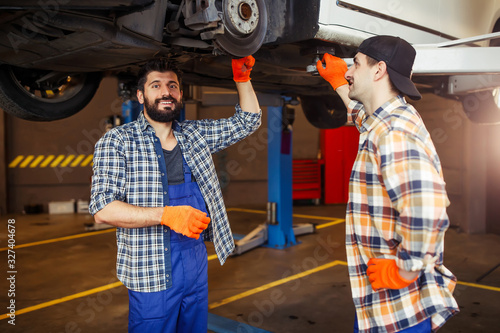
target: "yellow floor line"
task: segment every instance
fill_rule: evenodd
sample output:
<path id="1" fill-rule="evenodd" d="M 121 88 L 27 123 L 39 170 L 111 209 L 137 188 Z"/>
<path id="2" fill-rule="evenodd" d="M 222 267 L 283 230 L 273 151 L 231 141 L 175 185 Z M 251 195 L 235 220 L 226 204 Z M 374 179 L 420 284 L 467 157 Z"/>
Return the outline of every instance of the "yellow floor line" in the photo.
<path id="1" fill-rule="evenodd" d="M 226 211 L 229 212 L 233 211 L 242 212 L 254 213 L 261 214 L 267 214 L 267 212 L 266 211 L 258 210 L 249 209 L 235 208 L 227 208 Z"/>
<path id="2" fill-rule="evenodd" d="M 459 281 L 458 280 L 457 284 L 468 286 L 481 289 L 490 290 L 500 292 L 500 288 L 499 287 L 495 287 L 479 284 L 475 283 L 471 283 Z"/>
<path id="3" fill-rule="evenodd" d="M 16 310 L 15 314 L 16 316 L 41 309 L 55 305 L 72 300 L 83 297 L 103 291 L 111 289 L 121 286 L 123 284 L 119 281 L 106 285 L 75 294 L 36 305 L 18 310 Z M 8 313 L 7 313 L 0 316 L 0 320 L 8 318 Z"/>
<path id="4" fill-rule="evenodd" d="M 320 229 L 328 227 L 335 225 L 340 224 L 345 222 L 345 219 L 337 219 L 337 220 L 327 223 L 325 223 L 318 225 L 315 226 L 316 229 Z"/>
<path id="5" fill-rule="evenodd" d="M 274 287 L 303 277 L 320 271 L 325 269 L 339 265 L 347 266 L 347 262 L 338 260 L 335 261 L 295 275 L 279 280 L 270 283 L 247 291 L 228 298 L 224 299 L 220 301 L 209 304 L 209 310 L 213 309 L 249 296 Z M 470 283 L 458 281 L 457 284 L 468 286 L 481 289 L 496 291 L 500 292 L 500 288 L 484 285 L 474 283 Z"/>
<path id="6" fill-rule="evenodd" d="M 332 267 L 339 265 L 347 266 L 347 262 L 338 260 L 329 263 L 280 280 L 275 281 L 219 301 L 209 304 L 209 309 L 213 309 L 263 291 L 280 285 Z M 79 298 L 87 296 L 124 285 L 119 281 L 113 283 L 64 297 L 25 308 L 15 311 L 16 316 L 38 310 L 69 301 Z M 458 281 L 457 284 L 468 286 L 476 288 L 500 292 L 500 288 L 484 285 L 474 283 L 470 283 Z M 6 313 L 0 316 L 0 321 L 9 318 L 9 313 Z M 207 257 L 208 261 L 216 259 L 217 255 L 211 255 Z"/>
<path id="7" fill-rule="evenodd" d="M 250 290 L 244 292 L 228 298 L 224 299 L 220 301 L 209 304 L 209 310 L 219 307 L 223 305 L 227 304 L 263 291 L 280 285 L 289 282 L 306 276 L 320 271 L 325 269 L 339 265 L 347 265 L 347 263 L 343 261 L 336 260 L 329 263 L 294 275 L 289 277 L 272 282 Z"/>
<path id="8" fill-rule="evenodd" d="M 341 219 L 329 217 L 316 216 L 300 214 L 293 214 L 293 217 L 303 218 L 319 220 L 324 220 L 328 221 L 337 220 L 342 220 L 343 222 L 343 219 Z"/>
<path id="9" fill-rule="evenodd" d="M 109 229 L 81 234 L 58 238 L 40 241 L 24 244 L 16 245 L 16 249 L 57 242 L 73 239 L 79 238 L 111 232 L 115 232 L 116 228 Z M 323 224 L 316 226 L 316 229 L 320 229 L 342 223 L 346 220 L 342 219 L 337 219 L 329 217 L 313 216 L 310 215 L 294 214 L 294 217 L 315 219 L 320 220 L 327 220 L 333 222 Z M 263 214 L 266 214 L 266 211 L 246 209 L 234 208 L 230 208 L 226 211 L 234 211 Z M 7 247 L 3 248 L 0 248 L 0 252 L 5 251 L 9 248 Z"/>
<path id="10" fill-rule="evenodd" d="M 343 219 L 328 217 L 310 215 L 298 214 L 292 214 L 293 217 L 302 218 L 312 219 L 319 220 L 323 220 L 332 221 L 340 223 L 345 222 L 345 219 Z M 229 208 L 228 207 L 227 212 L 235 211 L 236 212 L 244 212 L 260 214 L 267 214 L 267 212 L 266 211 L 258 210 L 247 209 L 235 208 Z"/>
<path id="11" fill-rule="evenodd" d="M 335 260 L 335 261 L 295 275 L 279 280 L 267 284 L 210 304 L 209 310 L 235 301 L 274 287 L 306 276 L 337 265 L 347 265 L 346 261 Z M 121 286 L 122 282 L 118 281 L 117 282 L 54 300 L 29 307 L 16 311 L 16 315 L 23 314 L 79 298 Z M 62 241 L 113 232 L 117 229 L 114 228 L 103 230 L 41 241 L 18 245 L 16 245 L 16 249 Z M 323 228 L 339 224 L 346 221 L 343 219 L 335 219 L 324 217 L 294 214 L 295 217 L 300 217 L 333 221 L 316 226 L 317 229 Z M 457 284 L 486 290 L 490 290 L 500 292 L 500 288 L 475 283 L 471 283 L 458 281 Z M 266 214 L 266 211 L 234 208 L 230 208 L 226 211 L 236 211 L 253 213 Z M 217 259 L 217 254 L 207 256 L 208 261 Z M 8 313 L 0 315 L 0 320 L 8 318 Z M 0 252 L 9 249 L 7 248 L 0 248 Z"/>
<path id="12" fill-rule="evenodd" d="M 22 314 L 34 311 L 48 307 L 79 298 L 93 294 L 103 291 L 118 287 L 124 285 L 118 280 L 117 282 L 106 285 L 68 296 L 40 304 L 22 309 L 15 312 L 15 316 Z M 208 261 L 212 260 L 217 258 L 217 254 L 208 256 Z M 7 313 L 0 316 L 0 320 L 8 318 L 8 314 Z"/>
<path id="13" fill-rule="evenodd" d="M 95 231 L 81 234 L 74 235 L 51 239 L 24 244 L 16 245 L 15 248 L 16 249 L 24 248 L 39 245 L 57 242 L 68 240 L 85 237 L 102 234 L 104 233 L 115 232 L 117 228 L 110 228 L 112 229 L 107 229 L 99 231 Z M 0 252 L 5 251 L 10 248 L 6 247 L 4 248 L 0 248 Z"/>

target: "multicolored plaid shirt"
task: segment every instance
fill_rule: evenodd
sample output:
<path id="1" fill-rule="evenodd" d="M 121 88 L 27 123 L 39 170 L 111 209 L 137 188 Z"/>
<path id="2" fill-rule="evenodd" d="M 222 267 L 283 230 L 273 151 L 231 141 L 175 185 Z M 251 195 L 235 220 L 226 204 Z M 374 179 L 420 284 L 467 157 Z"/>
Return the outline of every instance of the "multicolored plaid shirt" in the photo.
<path id="1" fill-rule="evenodd" d="M 110 130 L 97 142 L 94 153 L 90 213 L 93 215 L 113 201 L 118 200 L 140 207 L 162 207 L 168 204 L 166 169 L 160 142 L 142 112 L 136 121 Z M 243 139 L 255 131 L 261 124 L 261 113 L 244 112 L 238 104 L 235 115 L 227 119 L 212 120 L 208 119 L 192 121 L 174 122 L 172 127 L 183 156 L 199 186 L 212 221 L 203 234 L 205 240 L 213 241 L 219 259 L 222 265 L 235 247 L 217 175 L 211 155 Z M 171 287 L 171 264 L 166 257 L 164 248 L 169 248 L 169 238 L 163 236 L 164 226 L 159 225 L 143 228 L 117 228 L 117 277 L 129 289 L 141 292 L 156 292 Z"/>
<path id="2" fill-rule="evenodd" d="M 352 291 L 360 332 L 396 332 L 415 325 L 431 316 L 433 330 L 438 329 L 453 315 L 459 311 L 458 306 L 452 295 L 457 279 L 443 264 L 444 235 L 449 225 L 446 208 L 449 204 L 442 175 L 441 165 L 430 136 L 416 110 L 401 97 L 397 96 L 384 104 L 370 116 L 366 113 L 362 104 L 354 101 L 348 107 L 353 110 L 348 119 L 356 125 L 360 133 L 358 154 L 351 173 L 346 222 L 346 239 L 347 257 Z M 419 278 L 406 288 L 395 290 L 389 289 L 373 290 L 366 274 L 369 258 L 380 258 L 395 259 L 398 266 L 407 271 L 421 271 Z"/>

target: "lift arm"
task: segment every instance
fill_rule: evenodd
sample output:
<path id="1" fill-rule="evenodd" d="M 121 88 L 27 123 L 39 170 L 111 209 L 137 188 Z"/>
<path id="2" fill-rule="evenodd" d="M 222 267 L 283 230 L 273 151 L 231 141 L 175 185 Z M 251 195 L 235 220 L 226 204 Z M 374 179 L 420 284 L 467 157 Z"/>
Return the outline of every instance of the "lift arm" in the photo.
<path id="1" fill-rule="evenodd" d="M 500 86 L 500 47 L 468 47 L 463 45 L 498 38 L 500 38 L 500 32 L 494 33 L 467 38 L 432 45 L 414 45 L 417 53 L 413 69 L 414 75 L 449 75 L 447 91 L 448 95 L 461 95 L 480 90 L 493 89 Z"/>
<path id="2" fill-rule="evenodd" d="M 419 44 L 413 45 L 416 51 L 416 56 L 413 68 L 413 75 L 438 75 L 449 76 L 447 91 L 448 95 L 461 95 L 480 90 L 492 89 L 500 86 L 500 47 L 464 46 L 483 41 L 493 39 L 500 38 L 500 32 L 488 34 L 446 42 L 434 44 Z M 353 63 L 352 57 L 345 60 L 349 66 Z"/>

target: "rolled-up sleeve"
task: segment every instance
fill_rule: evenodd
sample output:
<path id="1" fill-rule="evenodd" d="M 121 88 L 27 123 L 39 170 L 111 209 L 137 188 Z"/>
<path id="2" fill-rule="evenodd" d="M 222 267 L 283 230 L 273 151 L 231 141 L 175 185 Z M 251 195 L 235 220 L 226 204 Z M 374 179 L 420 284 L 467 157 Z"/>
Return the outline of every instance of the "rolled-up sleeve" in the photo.
<path id="1" fill-rule="evenodd" d="M 423 269 L 426 264 L 427 257 L 441 256 L 444 237 L 444 233 L 449 225 L 446 209 L 449 203 L 445 188 L 445 184 L 439 170 L 433 162 L 423 143 L 411 135 L 401 131 L 390 131 L 387 135 L 381 137 L 378 145 L 381 162 L 381 173 L 385 187 L 394 207 L 399 215 L 394 231 L 397 236 L 399 243 L 397 255 L 398 266 L 408 271 L 417 271 Z M 437 257 L 436 264 L 441 264 L 442 258 Z"/>
<path id="2" fill-rule="evenodd" d="M 224 149 L 248 136 L 257 130 L 261 124 L 261 118 L 262 112 L 254 113 L 243 111 L 239 105 L 236 105 L 236 113 L 231 117 L 224 119 L 212 120 L 214 119 L 202 119 L 192 123 L 197 125 L 196 126 L 199 132 L 203 135 L 212 154 Z"/>
<path id="3" fill-rule="evenodd" d="M 116 200 L 125 201 L 126 195 L 125 187 L 126 177 L 125 156 L 123 148 L 123 143 L 116 135 L 113 130 L 107 133 L 96 143 L 95 148 L 93 162 L 93 171 L 91 193 L 91 198 L 89 206 L 89 210 L 90 214 L 94 215 L 108 204 Z"/>

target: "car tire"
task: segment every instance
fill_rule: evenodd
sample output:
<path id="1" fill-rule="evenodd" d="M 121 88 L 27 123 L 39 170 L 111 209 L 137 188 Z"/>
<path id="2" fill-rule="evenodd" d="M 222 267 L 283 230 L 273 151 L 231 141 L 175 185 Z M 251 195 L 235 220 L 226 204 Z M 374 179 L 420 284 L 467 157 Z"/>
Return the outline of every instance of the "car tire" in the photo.
<path id="1" fill-rule="evenodd" d="M 52 98 L 48 98 L 37 95 L 25 88 L 20 78 L 23 74 L 30 75 L 30 81 L 35 82 L 34 76 L 40 79 L 42 76 L 42 72 L 38 75 L 32 73 L 37 73 L 36 70 L 14 68 L 14 67 L 4 65 L 0 67 L 0 107 L 6 112 L 16 117 L 33 121 L 51 121 L 66 118 L 75 114 L 85 107 L 93 97 L 98 88 L 103 75 L 99 73 L 83 73 L 75 75 L 77 83 L 72 84 L 71 91 L 66 94 L 53 94 Z"/>
<path id="2" fill-rule="evenodd" d="M 340 97 L 332 94 L 333 95 L 311 96 L 301 96 L 300 98 L 303 111 L 308 121 L 314 126 L 321 129 L 331 129 L 343 126 L 347 120 L 347 109 Z"/>

